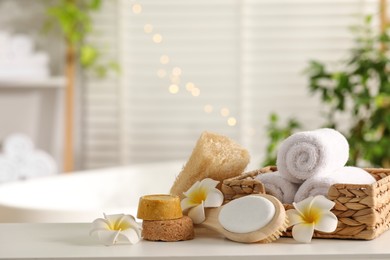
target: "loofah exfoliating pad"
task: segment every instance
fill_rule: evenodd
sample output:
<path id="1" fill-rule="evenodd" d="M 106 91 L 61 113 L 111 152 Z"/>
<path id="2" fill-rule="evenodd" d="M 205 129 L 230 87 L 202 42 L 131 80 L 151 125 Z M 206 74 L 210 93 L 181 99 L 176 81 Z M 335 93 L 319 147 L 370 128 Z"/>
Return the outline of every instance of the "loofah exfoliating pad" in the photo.
<path id="1" fill-rule="evenodd" d="M 147 240 L 156 241 L 163 241 L 170 242 L 179 241 L 190 240 L 194 238 L 194 230 L 193 223 L 190 217 L 184 215 L 182 218 L 170 220 L 152 221 L 144 220 L 142 225 L 143 229 L 142 233 L 143 239 Z"/>
<path id="2" fill-rule="evenodd" d="M 210 178 L 221 182 L 226 179 L 234 177 L 242 173 L 249 162 L 250 158 L 248 151 L 229 138 L 221 135 L 209 132 L 203 132 L 197 142 L 188 161 L 178 176 L 170 191 L 171 194 L 183 198 L 183 192 L 187 191 L 196 181 L 199 181 L 205 178 Z"/>

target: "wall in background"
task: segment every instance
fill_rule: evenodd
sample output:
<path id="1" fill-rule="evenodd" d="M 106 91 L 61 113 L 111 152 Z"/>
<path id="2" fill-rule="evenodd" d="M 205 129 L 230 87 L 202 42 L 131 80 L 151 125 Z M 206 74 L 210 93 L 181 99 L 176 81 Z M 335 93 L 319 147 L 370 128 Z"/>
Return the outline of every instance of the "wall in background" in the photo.
<path id="1" fill-rule="evenodd" d="M 353 42 L 349 27 L 361 21 L 364 14 L 377 13 L 377 0 L 301 0 L 297 1 L 281 0 L 209 0 L 184 1 L 178 0 L 155 1 L 151 0 L 131 1 L 104 1 L 103 10 L 95 15 L 96 31 L 90 38 L 91 42 L 98 45 L 109 59 L 118 59 L 123 72 L 119 78 L 111 77 L 101 80 L 88 75 L 83 95 L 83 161 L 86 169 L 112 165 L 177 159 L 183 161 L 189 156 L 196 141 L 202 131 L 207 130 L 227 135 L 246 147 L 252 155 L 253 161 L 260 161 L 267 140 L 265 130 L 269 114 L 274 111 L 282 115 L 283 119 L 293 115 L 303 121 L 307 130 L 321 126 L 319 99 L 308 94 L 307 81 L 302 72 L 310 59 L 320 59 L 325 61 L 340 60 Z"/>
<path id="2" fill-rule="evenodd" d="M 304 121 L 306 128 L 317 127 L 321 123 L 317 98 L 309 98 L 302 71 L 308 59 L 337 60 L 352 43 L 348 27 L 359 21 L 357 15 L 376 12 L 377 0 L 301 0 L 292 2 L 287 0 L 260 0 L 183 1 L 177 0 L 155 1 L 106 0 L 101 12 L 95 15 L 96 31 L 88 40 L 99 46 L 108 60 L 118 60 L 122 68 L 121 77 L 110 76 L 102 80 L 86 74 L 85 83 L 76 88 L 80 93 L 80 109 L 76 109 L 77 141 L 76 161 L 79 167 L 92 168 L 122 164 L 187 158 L 201 131 L 208 130 L 225 134 L 244 145 L 258 162 L 265 145 L 265 125 L 270 111 L 279 112 L 285 118 L 293 114 Z M 40 131 L 47 106 L 52 106 L 56 96 L 49 92 L 0 90 L 0 120 L 7 124 L 0 129 L 0 139 L 13 129 L 26 131 L 43 149 L 50 150 L 52 139 Z M 0 30 L 8 30 L 12 33 L 26 33 L 35 39 L 38 49 L 45 50 L 50 54 L 52 75 L 58 75 L 62 73 L 64 48 L 62 40 L 54 33 L 42 37 L 40 30 L 44 17 L 44 1 L 0 0 Z M 228 120 L 231 116 L 238 123 L 229 125 Z M 43 130 L 49 128 L 50 122 L 46 122 Z"/>
<path id="3" fill-rule="evenodd" d="M 19 33 L 26 34 L 33 38 L 36 44 L 36 48 L 39 50 L 43 50 L 49 53 L 51 60 L 51 71 L 53 75 L 58 75 L 62 74 L 63 68 L 63 58 L 64 48 L 63 41 L 54 30 L 44 34 L 41 29 L 46 16 L 45 15 L 45 1 L 5 0 L 0 0 L 0 29 L 15 34 Z"/>
<path id="4" fill-rule="evenodd" d="M 61 166 L 62 160 L 62 95 L 63 89 L 60 87 L 43 87 L 38 84 L 34 86 L 27 85 L 24 87 L 16 86 L 12 80 L 8 81 L 0 80 L 0 141 L 11 133 L 20 132 L 25 134 L 32 138 L 37 147 L 46 151 L 56 158 L 58 164 Z M 43 1 L 4 0 L 0 0 L 0 31 L 15 35 L 21 34 L 29 36 L 33 39 L 35 46 L 34 50 L 47 52 L 50 57 L 50 71 L 51 75 L 62 75 L 63 67 L 63 57 L 64 49 L 63 42 L 57 33 L 51 32 L 44 34 L 41 29 L 45 18 L 45 6 Z"/>

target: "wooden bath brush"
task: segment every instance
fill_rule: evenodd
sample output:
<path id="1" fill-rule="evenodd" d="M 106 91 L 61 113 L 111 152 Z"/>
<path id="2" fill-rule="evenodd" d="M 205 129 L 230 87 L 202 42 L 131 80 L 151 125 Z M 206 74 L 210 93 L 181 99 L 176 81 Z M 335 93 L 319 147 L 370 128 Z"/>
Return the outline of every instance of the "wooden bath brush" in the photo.
<path id="1" fill-rule="evenodd" d="M 279 238 L 283 231 L 287 230 L 288 222 L 285 210 L 280 201 L 271 195 L 263 194 L 257 194 L 255 195 L 249 195 L 232 201 L 218 208 L 205 209 L 206 220 L 198 226 L 201 226 L 216 231 L 232 241 L 247 243 L 266 243 L 271 242 Z"/>

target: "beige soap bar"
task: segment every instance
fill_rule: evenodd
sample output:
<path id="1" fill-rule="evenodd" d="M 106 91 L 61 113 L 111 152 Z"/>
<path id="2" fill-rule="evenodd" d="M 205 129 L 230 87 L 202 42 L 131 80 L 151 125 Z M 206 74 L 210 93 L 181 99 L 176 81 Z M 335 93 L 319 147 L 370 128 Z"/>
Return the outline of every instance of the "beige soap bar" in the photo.
<path id="1" fill-rule="evenodd" d="M 155 195 L 148 195 L 141 197 L 139 202 L 138 209 L 137 218 L 144 220 L 171 220 L 180 218 L 183 216 L 179 197 L 175 196 L 160 194 Z"/>

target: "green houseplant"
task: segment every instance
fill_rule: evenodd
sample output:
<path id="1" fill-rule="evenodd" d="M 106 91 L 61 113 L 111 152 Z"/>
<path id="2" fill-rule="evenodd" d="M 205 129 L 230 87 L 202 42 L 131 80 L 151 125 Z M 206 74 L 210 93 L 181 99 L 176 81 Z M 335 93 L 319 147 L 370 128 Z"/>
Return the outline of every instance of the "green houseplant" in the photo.
<path id="1" fill-rule="evenodd" d="M 262 164 L 265 166 L 268 165 L 276 165 L 277 149 L 279 144 L 285 139 L 289 136 L 295 131 L 301 128 L 301 124 L 297 120 L 292 118 L 287 120 L 285 125 L 281 124 L 279 116 L 275 113 L 271 113 L 269 117 L 269 122 L 266 128 L 267 132 L 267 137 L 270 139 L 266 147 L 266 156 Z"/>
<path id="2" fill-rule="evenodd" d="M 48 18 L 44 26 L 45 31 L 52 29 L 56 26 L 60 31 L 69 48 L 70 47 L 73 51 L 76 59 L 83 69 L 92 70 L 97 76 L 104 77 L 111 70 L 117 71 L 119 69 L 117 63 L 113 61 L 105 62 L 102 61 L 102 53 L 98 48 L 86 41 L 87 36 L 94 31 L 92 14 L 100 10 L 102 4 L 102 0 L 80 0 L 76 1 L 72 0 L 58 0 L 47 2 L 46 14 Z"/>
<path id="3" fill-rule="evenodd" d="M 73 131 L 74 97 L 74 92 L 76 76 L 76 69 L 80 64 L 83 69 L 92 71 L 99 76 L 104 77 L 110 69 L 118 72 L 119 68 L 117 62 L 103 62 L 101 58 L 101 54 L 97 48 L 87 42 L 86 38 L 93 30 L 93 24 L 92 13 L 97 11 L 101 8 L 102 0 L 58 0 L 54 1 L 47 1 L 47 7 L 46 12 L 48 18 L 44 26 L 44 31 L 55 28 L 60 31 L 66 45 L 65 62 L 65 73 L 66 81 L 65 98 L 64 149 L 64 172 L 72 171 L 74 167 L 73 144 Z"/>
<path id="4" fill-rule="evenodd" d="M 358 165 L 363 161 L 369 162 L 370 166 L 379 166 L 390 167 L 390 161 L 390 61 L 388 52 L 389 40 L 388 31 L 376 32 L 371 24 L 372 17 L 368 15 L 363 26 L 354 27 L 355 39 L 355 45 L 349 54 L 349 58 L 341 62 L 340 69 L 330 69 L 328 65 L 318 61 L 311 61 L 307 71 L 309 78 L 309 87 L 312 93 L 320 93 L 322 102 L 328 106 L 328 126 L 338 129 L 341 123 L 336 122 L 335 117 L 337 113 L 344 113 L 348 114 L 351 122 L 345 135 L 350 143 L 350 164 Z"/>
<path id="5" fill-rule="evenodd" d="M 363 25 L 354 27 L 353 32 L 355 36 L 354 47 L 350 50 L 348 58 L 339 62 L 334 66 L 316 60 L 310 61 L 309 65 L 305 72 L 308 76 L 309 88 L 311 93 L 319 95 L 326 110 L 326 127 L 348 129 L 343 132 L 350 144 L 350 159 L 349 164 L 354 165 L 368 164 L 374 166 L 390 167 L 390 72 L 389 40 L 388 29 L 378 32 L 373 29 L 371 16 L 367 16 Z M 344 114 L 349 118 L 348 122 L 341 122 L 335 118 L 339 114 Z M 270 144 L 276 141 L 271 138 Z M 281 131 L 277 127 L 274 131 Z"/>

